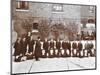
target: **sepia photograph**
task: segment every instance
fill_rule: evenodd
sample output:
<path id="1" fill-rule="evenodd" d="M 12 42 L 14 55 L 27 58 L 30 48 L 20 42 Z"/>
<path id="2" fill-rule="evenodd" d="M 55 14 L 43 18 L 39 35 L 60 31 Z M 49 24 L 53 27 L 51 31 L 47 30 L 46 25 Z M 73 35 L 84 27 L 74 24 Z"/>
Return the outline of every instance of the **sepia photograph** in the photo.
<path id="1" fill-rule="evenodd" d="M 96 5 L 83 5 L 75 4 L 59 3 L 41 2 L 29 1 L 15 0 L 11 0 L 11 73 L 14 74 L 27 74 L 34 73 L 55 72 L 61 72 L 66 71 L 64 72 L 70 71 L 89 70 L 95 70 L 96 68 Z"/>

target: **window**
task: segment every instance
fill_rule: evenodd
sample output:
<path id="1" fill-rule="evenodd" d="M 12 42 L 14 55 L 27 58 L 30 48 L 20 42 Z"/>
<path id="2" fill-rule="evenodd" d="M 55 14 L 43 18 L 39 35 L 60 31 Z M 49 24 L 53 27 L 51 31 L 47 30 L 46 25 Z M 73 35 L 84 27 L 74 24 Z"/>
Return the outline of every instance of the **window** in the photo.
<path id="1" fill-rule="evenodd" d="M 94 13 L 95 9 L 95 7 L 94 6 L 90 6 L 89 11 L 90 13 Z"/>
<path id="2" fill-rule="evenodd" d="M 29 3 L 26 1 L 17 1 L 16 4 L 16 9 L 27 10 L 28 10 L 29 6 Z"/>
<path id="3" fill-rule="evenodd" d="M 63 5 L 61 4 L 53 4 L 52 11 L 57 12 L 62 12 L 63 10 Z"/>

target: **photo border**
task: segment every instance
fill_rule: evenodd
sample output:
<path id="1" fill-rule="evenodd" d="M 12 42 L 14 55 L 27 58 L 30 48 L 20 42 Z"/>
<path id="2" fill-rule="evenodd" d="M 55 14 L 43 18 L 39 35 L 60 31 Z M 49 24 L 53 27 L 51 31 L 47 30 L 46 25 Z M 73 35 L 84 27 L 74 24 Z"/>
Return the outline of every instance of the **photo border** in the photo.
<path id="1" fill-rule="evenodd" d="M 10 0 L 10 26 L 11 26 L 10 28 L 11 28 L 10 31 L 11 33 L 10 33 L 10 39 L 11 41 L 10 41 L 10 48 L 11 50 L 10 50 L 10 55 L 11 55 L 11 57 L 10 57 L 10 73 L 11 75 L 18 75 L 18 74 L 39 74 L 39 73 L 54 73 L 54 72 L 88 71 L 88 70 L 96 70 L 97 69 L 97 5 L 87 5 L 87 4 L 85 5 L 85 4 L 71 4 L 72 3 L 42 2 L 42 1 L 29 1 L 29 2 L 34 2 L 34 3 L 46 3 L 46 4 L 63 4 L 63 5 L 75 5 L 75 6 L 95 6 L 95 28 L 96 28 L 96 40 L 95 40 L 95 46 L 96 46 L 96 56 L 95 56 L 95 68 L 91 68 L 91 69 L 75 69 L 75 70 L 61 70 L 61 71 L 45 71 L 45 72 L 31 72 L 31 73 L 12 73 L 12 0 Z M 21 1 L 21 0 L 20 0 Z M 23 0 L 24 1 L 24 0 Z M 26 1 L 26 0 L 25 1 Z"/>

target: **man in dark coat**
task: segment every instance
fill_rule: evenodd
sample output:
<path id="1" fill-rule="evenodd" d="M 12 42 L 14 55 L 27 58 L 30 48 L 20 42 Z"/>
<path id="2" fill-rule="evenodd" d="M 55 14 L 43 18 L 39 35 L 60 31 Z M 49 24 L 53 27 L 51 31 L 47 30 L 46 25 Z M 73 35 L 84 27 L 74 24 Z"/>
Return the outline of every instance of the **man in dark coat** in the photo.
<path id="1" fill-rule="evenodd" d="M 77 57 L 77 44 L 78 43 L 74 42 L 72 44 L 72 51 L 73 57 Z"/>
<path id="2" fill-rule="evenodd" d="M 90 57 L 92 53 L 91 52 L 91 45 L 88 41 L 87 44 L 87 45 L 88 57 L 90 53 Z"/>
<path id="3" fill-rule="evenodd" d="M 66 43 L 66 46 L 67 50 L 66 51 L 67 57 L 70 57 L 71 55 L 71 44 L 68 40 Z M 69 54 L 68 55 L 68 53 L 69 53 Z"/>
<path id="4" fill-rule="evenodd" d="M 88 50 L 88 57 L 90 53 L 90 56 L 92 56 L 92 51 L 93 45 L 92 41 L 90 44 L 89 42 L 87 46 Z"/>
<path id="5" fill-rule="evenodd" d="M 61 49 L 61 41 L 60 43 L 59 38 L 56 42 L 56 48 L 58 51 L 57 55 L 55 56 L 59 57 L 61 54 L 60 47 Z"/>
<path id="6" fill-rule="evenodd" d="M 34 44 L 34 40 L 32 38 L 32 36 L 29 42 L 29 47 L 28 52 L 29 54 L 33 54 Z"/>
<path id="7" fill-rule="evenodd" d="M 65 51 L 67 48 L 67 44 L 64 40 L 62 43 L 62 47 Z"/>
<path id="8" fill-rule="evenodd" d="M 82 51 L 83 47 L 83 46 L 81 42 L 79 41 L 78 45 L 78 49 L 79 57 L 82 57 L 81 53 L 83 50 Z"/>
<path id="9" fill-rule="evenodd" d="M 71 42 L 69 40 L 68 42 L 67 46 L 68 45 L 67 47 L 70 51 L 71 49 Z"/>
<path id="10" fill-rule="evenodd" d="M 88 48 L 89 50 L 88 46 L 89 48 L 88 44 L 90 43 L 86 42 L 84 46 L 85 46 L 84 50 L 83 51 L 83 55 L 84 57 L 88 57 Z"/>
<path id="11" fill-rule="evenodd" d="M 35 58 L 37 62 L 39 60 L 39 56 L 40 58 L 42 53 L 41 51 L 41 47 L 40 38 L 39 36 L 36 42 L 35 51 Z"/>
<path id="12" fill-rule="evenodd" d="M 81 42 L 79 42 L 78 45 L 78 50 L 82 50 L 83 46 Z"/>
<path id="13" fill-rule="evenodd" d="M 90 53 L 90 56 L 94 56 L 94 49 L 93 48 L 94 46 L 92 42 L 90 43 L 89 44 L 88 53 Z"/>
<path id="14" fill-rule="evenodd" d="M 26 37 L 27 44 L 29 45 L 31 37 L 31 32 L 28 32 L 27 36 Z"/>
<path id="15" fill-rule="evenodd" d="M 25 56 L 27 49 L 27 43 L 26 38 L 23 38 L 21 42 L 21 45 L 22 49 L 21 47 L 22 51 L 22 55 Z"/>
<path id="16" fill-rule="evenodd" d="M 53 38 L 50 42 L 50 48 L 54 49 L 54 43 Z"/>
<path id="17" fill-rule="evenodd" d="M 43 43 L 43 49 L 45 50 L 45 54 L 44 57 L 47 57 L 48 50 L 49 46 L 49 44 L 46 38 L 45 41 Z"/>
<path id="18" fill-rule="evenodd" d="M 75 42 L 72 43 L 72 48 L 75 49 L 77 49 L 77 43 Z"/>
<path id="19" fill-rule="evenodd" d="M 20 61 L 19 57 L 21 56 L 21 47 L 22 49 L 21 44 L 21 38 L 18 38 L 15 43 L 14 46 L 15 50 L 14 54 L 15 58 L 14 61 Z"/>
<path id="20" fill-rule="evenodd" d="M 26 48 L 28 48 L 26 52 L 26 55 L 28 60 L 33 59 L 33 54 L 34 46 L 35 42 L 34 44 L 35 41 L 33 40 L 33 36 L 31 36 L 28 41 L 26 38 L 26 42 L 27 46 Z"/>
<path id="21" fill-rule="evenodd" d="M 62 57 L 66 57 L 66 54 L 67 44 L 64 40 L 62 43 L 62 47 L 64 51 L 64 55 L 63 53 Z"/>
<path id="22" fill-rule="evenodd" d="M 50 43 L 49 54 L 50 59 L 51 58 L 55 56 L 55 50 L 54 45 L 54 41 L 55 40 L 51 39 Z M 53 54 L 50 53 L 54 52 L 53 53 Z"/>

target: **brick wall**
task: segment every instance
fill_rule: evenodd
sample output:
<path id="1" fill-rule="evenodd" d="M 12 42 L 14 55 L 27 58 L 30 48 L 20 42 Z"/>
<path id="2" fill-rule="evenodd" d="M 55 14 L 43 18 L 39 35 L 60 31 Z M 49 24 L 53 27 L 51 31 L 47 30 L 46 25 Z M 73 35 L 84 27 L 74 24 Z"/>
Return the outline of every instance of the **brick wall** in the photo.
<path id="1" fill-rule="evenodd" d="M 11 6 L 12 10 L 12 21 L 13 19 L 15 23 L 13 25 L 14 29 L 18 34 L 19 35 L 25 34 L 27 31 L 28 30 L 24 29 L 22 25 L 23 25 L 23 20 L 26 21 L 23 19 L 27 19 L 27 20 L 31 18 L 31 21 L 27 21 L 30 22 L 26 25 L 31 25 L 35 22 L 39 22 L 43 19 L 49 20 L 48 21 L 48 22 L 52 21 L 53 24 L 60 22 L 67 26 L 68 24 L 73 23 L 77 24 L 78 25 L 77 27 L 77 31 L 78 29 L 80 33 L 80 25 L 79 25 L 81 21 L 82 16 L 84 16 L 84 13 L 81 13 L 82 10 L 82 12 L 85 10 L 81 9 L 82 7 L 83 6 L 73 5 L 65 5 L 64 3 L 63 8 L 63 12 L 58 12 L 56 13 L 52 11 L 52 5 L 54 4 L 50 3 L 43 3 L 29 2 L 29 10 L 22 11 L 16 10 L 16 0 L 12 0 L 12 8 Z M 87 14 L 86 11 L 85 14 Z"/>

